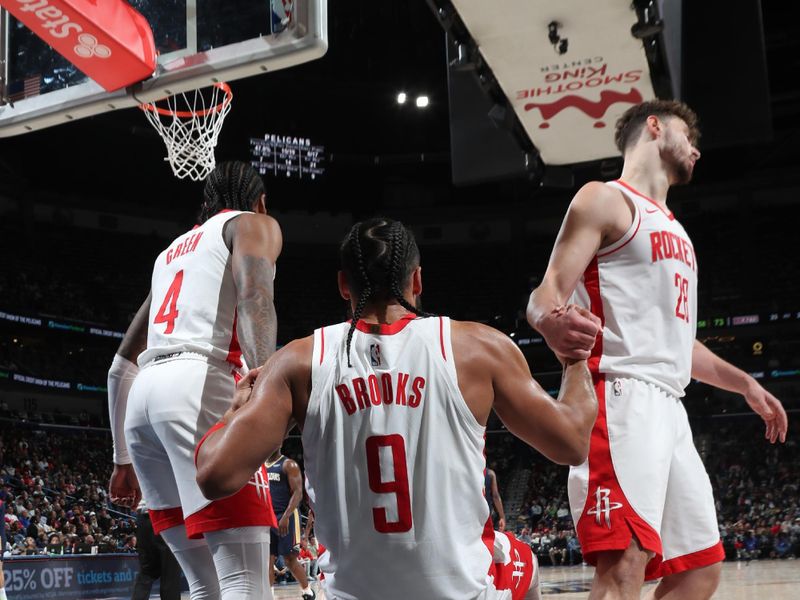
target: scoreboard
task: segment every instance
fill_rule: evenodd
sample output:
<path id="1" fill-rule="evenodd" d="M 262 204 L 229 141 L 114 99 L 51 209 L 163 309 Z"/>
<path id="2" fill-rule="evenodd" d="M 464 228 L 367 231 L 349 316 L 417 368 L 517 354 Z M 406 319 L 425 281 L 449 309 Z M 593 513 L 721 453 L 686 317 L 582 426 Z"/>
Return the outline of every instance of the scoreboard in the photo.
<path id="1" fill-rule="evenodd" d="M 313 144 L 310 139 L 301 137 L 272 134 L 267 134 L 262 137 L 250 139 L 251 165 L 262 175 L 270 174 L 279 177 L 316 180 L 325 173 L 325 146 Z"/>

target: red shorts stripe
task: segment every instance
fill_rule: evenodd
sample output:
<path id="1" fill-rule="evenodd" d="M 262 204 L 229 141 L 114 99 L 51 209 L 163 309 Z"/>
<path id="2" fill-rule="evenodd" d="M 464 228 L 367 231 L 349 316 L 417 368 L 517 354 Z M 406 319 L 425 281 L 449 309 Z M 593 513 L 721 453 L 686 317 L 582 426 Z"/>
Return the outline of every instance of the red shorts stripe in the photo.
<path id="1" fill-rule="evenodd" d="M 164 509 L 149 509 L 149 514 L 155 535 L 159 535 L 162 531 L 184 524 L 184 519 L 181 507 Z"/>
<path id="2" fill-rule="evenodd" d="M 263 465 L 250 480 L 238 493 L 221 500 L 214 501 L 202 509 L 188 516 L 185 520 L 188 538 L 193 539 L 202 537 L 204 533 L 226 529 L 250 526 L 277 527 L 278 523 L 273 510 L 268 485 L 268 475 L 266 469 Z"/>
<path id="3" fill-rule="evenodd" d="M 203 436 L 197 444 L 194 454 L 194 461 L 196 467 L 197 465 L 197 460 L 200 449 L 210 435 L 214 432 L 222 428 L 226 425 L 223 421 L 219 421 L 210 428 Z"/>
<path id="4" fill-rule="evenodd" d="M 685 571 L 705 567 L 723 561 L 725 557 L 725 553 L 721 540 L 716 544 L 706 549 L 686 555 L 666 560 L 662 562 L 657 574 L 651 578 L 662 577 L 679 573 Z"/>
<path id="5" fill-rule="evenodd" d="M 636 513 L 624 493 L 615 474 L 610 451 L 606 414 L 605 376 L 595 375 L 594 380 L 598 401 L 598 416 L 591 435 L 589 462 L 589 477 L 587 499 L 576 528 L 586 562 L 596 566 L 598 552 L 625 550 L 635 536 L 642 548 L 655 554 L 646 567 L 646 577 L 655 576 L 662 559 L 663 550 L 660 535 L 642 518 Z"/>

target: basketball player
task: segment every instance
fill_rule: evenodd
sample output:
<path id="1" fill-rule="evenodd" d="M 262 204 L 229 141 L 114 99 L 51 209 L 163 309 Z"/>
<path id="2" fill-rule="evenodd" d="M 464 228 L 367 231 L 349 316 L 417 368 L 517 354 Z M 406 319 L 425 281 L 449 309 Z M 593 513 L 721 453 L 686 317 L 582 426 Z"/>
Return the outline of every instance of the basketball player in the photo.
<path id="1" fill-rule="evenodd" d="M 666 206 L 669 186 L 688 183 L 698 158 L 696 116 L 684 103 L 658 100 L 631 107 L 616 124 L 616 144 L 625 157 L 621 179 L 609 183 L 591 182 L 578 191 L 569 207 L 541 284 L 532 294 L 527 311 L 529 323 L 540 332 L 557 355 L 589 361 L 599 401 L 599 414 L 593 431 L 588 461 L 570 470 L 569 491 L 572 514 L 586 561 L 597 566 L 590 598 L 638 599 L 643 579 L 663 578 L 647 598 L 710 599 L 718 584 L 723 556 L 710 481 L 694 445 L 681 397 L 691 378 L 743 395 L 750 406 L 766 422 L 766 437 L 772 442 L 785 440 L 788 419 L 779 401 L 745 373 L 722 360 L 695 339 L 698 261 L 688 235 Z M 583 312 L 560 309 L 571 298 L 594 313 L 588 318 Z"/>
<path id="2" fill-rule="evenodd" d="M 269 527 L 275 525 L 264 469 L 255 469 L 240 493 L 222 502 L 208 502 L 196 486 L 193 457 L 195 443 L 229 409 L 235 381 L 246 365 L 260 364 L 275 350 L 276 318 L 273 302 L 273 277 L 282 242 L 279 224 L 266 214 L 264 186 L 258 174 L 244 162 L 229 162 L 218 165 L 206 180 L 200 225 L 175 239 L 155 260 L 151 293 L 130 326 L 109 371 L 109 399 L 114 437 L 114 470 L 110 484 L 111 501 L 135 507 L 140 489 L 149 507 L 154 533 L 160 534 L 173 551 L 189 583 L 191 598 L 245 599 L 271 597 L 266 569 L 269 550 Z"/>
<path id="3" fill-rule="evenodd" d="M 293 460 L 283 455 L 279 447 L 268 459 L 265 466 L 267 471 L 273 508 L 278 521 L 278 527 L 271 528 L 270 557 L 270 583 L 274 585 L 274 564 L 277 556 L 282 556 L 287 567 L 299 584 L 303 600 L 314 600 L 315 594 L 309 586 L 305 570 L 298 560 L 301 540 L 300 517 L 297 509 L 303 497 L 303 478 L 298 464 Z"/>
<path id="4" fill-rule="evenodd" d="M 494 524 L 499 531 L 505 531 L 506 523 L 504 509 L 498 486 L 496 473 L 491 469 L 487 467 L 485 477 L 485 485 L 484 487 L 486 500 L 489 506 L 490 513 Z"/>
<path id="5" fill-rule="evenodd" d="M 335 599 L 407 599 L 468 600 L 539 598 L 538 575 L 531 549 L 509 534 L 494 532 L 483 493 L 485 425 L 493 408 L 510 431 L 558 463 L 580 464 L 586 457 L 591 427 L 596 415 L 596 400 L 585 361 L 567 361 L 559 401 L 552 399 L 532 378 L 524 357 L 511 338 L 485 325 L 426 315 L 416 307 L 422 288 L 419 253 L 412 234 L 399 221 L 373 219 L 355 225 L 341 245 L 340 293 L 353 308 L 353 321 L 317 329 L 312 336 L 292 342 L 275 354 L 262 369 L 249 402 L 212 429 L 198 448 L 198 481 L 206 496 L 216 499 L 236 492 L 248 479 L 244 476 L 280 446 L 288 426 L 296 421 L 302 432 L 308 495 L 316 516 L 315 531 L 328 550 L 319 558 L 327 595 Z"/>

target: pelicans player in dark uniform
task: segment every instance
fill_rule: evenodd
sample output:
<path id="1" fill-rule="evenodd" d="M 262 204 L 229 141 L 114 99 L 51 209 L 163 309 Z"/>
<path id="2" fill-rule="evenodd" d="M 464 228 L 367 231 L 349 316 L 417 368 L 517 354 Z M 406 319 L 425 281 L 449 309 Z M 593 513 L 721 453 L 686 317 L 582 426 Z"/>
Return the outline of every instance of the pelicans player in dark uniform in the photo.
<path id="1" fill-rule="evenodd" d="M 282 556 L 287 567 L 300 585 L 303 600 L 314 600 L 315 594 L 309 586 L 304 567 L 296 560 L 300 551 L 301 532 L 298 508 L 303 496 L 303 478 L 298 464 L 293 460 L 283 455 L 279 448 L 266 462 L 273 508 L 278 522 L 278 528 L 271 528 L 270 554 L 270 565 L 269 572 L 272 584 L 274 581 L 274 564 L 277 556 Z"/>

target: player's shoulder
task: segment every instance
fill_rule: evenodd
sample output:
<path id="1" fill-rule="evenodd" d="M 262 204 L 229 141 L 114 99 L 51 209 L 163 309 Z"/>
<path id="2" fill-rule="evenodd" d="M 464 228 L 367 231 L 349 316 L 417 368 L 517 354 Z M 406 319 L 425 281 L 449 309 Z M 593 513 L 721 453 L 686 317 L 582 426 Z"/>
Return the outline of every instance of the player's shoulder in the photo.
<path id="1" fill-rule="evenodd" d="M 288 343 L 277 351 L 274 356 L 283 361 L 298 361 L 308 359 L 309 364 L 313 350 L 314 335 L 310 335 L 302 338 L 295 339 Z"/>
<path id="2" fill-rule="evenodd" d="M 584 218 L 597 223 L 614 222 L 621 216 L 629 214 L 629 209 L 623 193 L 617 188 L 600 181 L 590 181 L 582 186 L 575 195 L 570 203 L 569 212 L 575 216 Z"/>
<path id="3" fill-rule="evenodd" d="M 604 182 L 598 181 L 590 181 L 583 185 L 575 195 L 572 201 L 572 206 L 576 206 L 597 209 L 602 209 L 610 204 L 617 204 L 624 201 L 624 195 L 619 189 Z"/>
<path id="4" fill-rule="evenodd" d="M 495 328 L 481 323 L 470 321 L 457 321 L 451 319 L 451 339 L 454 345 L 466 345 L 483 350 L 492 350 L 496 351 L 505 347 L 510 348 L 516 348 L 515 344 L 509 336 Z"/>
<path id="5" fill-rule="evenodd" d="M 257 230 L 263 232 L 280 235 L 281 233 L 280 225 L 275 218 L 267 214 L 251 212 L 243 212 L 231 219 L 231 224 L 240 232 L 244 231 Z"/>

